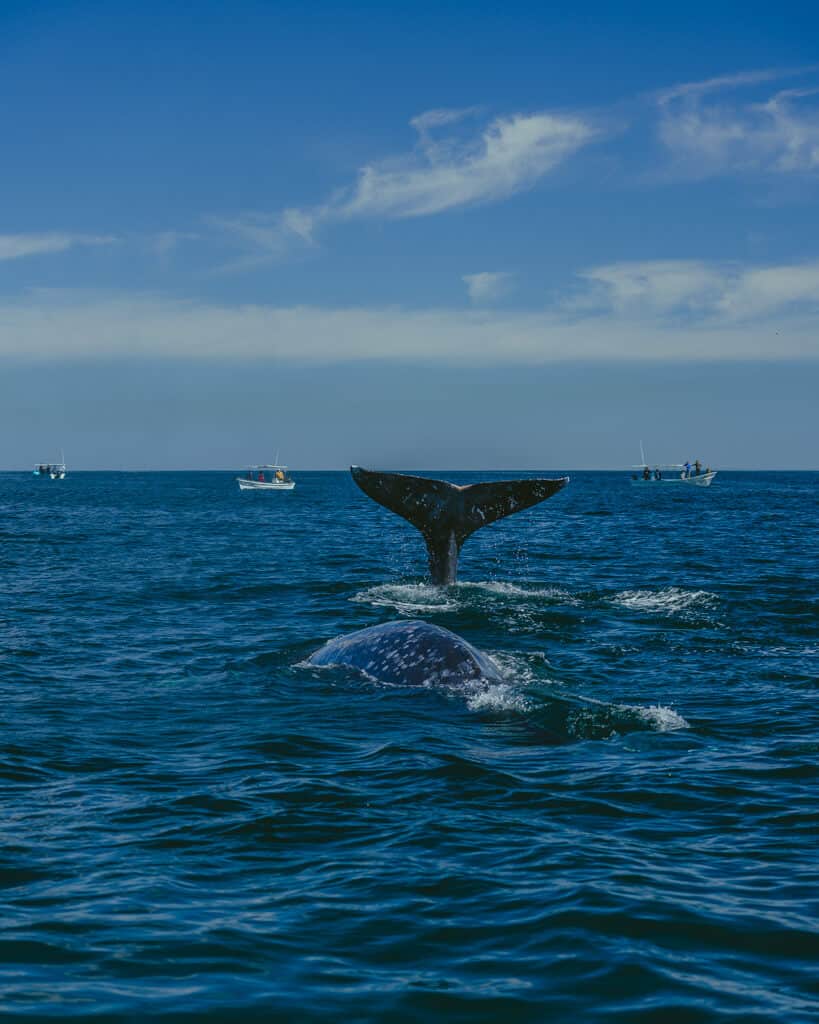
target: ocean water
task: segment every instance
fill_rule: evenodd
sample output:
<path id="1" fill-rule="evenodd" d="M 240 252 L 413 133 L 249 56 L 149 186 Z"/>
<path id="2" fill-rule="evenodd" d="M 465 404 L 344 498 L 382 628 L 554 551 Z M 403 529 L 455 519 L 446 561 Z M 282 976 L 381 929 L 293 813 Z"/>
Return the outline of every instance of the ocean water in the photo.
<path id="1" fill-rule="evenodd" d="M 632 489 L 625 474 L 573 473 L 570 486 L 540 507 L 482 530 L 464 546 L 460 584 L 440 591 L 426 584 L 424 544 L 412 528 L 367 500 L 344 473 L 301 473 L 293 494 L 240 494 L 230 473 L 73 473 L 63 482 L 0 474 L 0 1013 L 11 1019 L 411 1022 L 648 1021 L 814 1021 L 819 1015 L 819 474 L 720 474 L 711 490 Z M 304 666 L 304 659 L 330 637 L 392 618 L 421 618 L 448 627 L 493 656 L 504 670 L 503 684 L 407 688 Z"/>

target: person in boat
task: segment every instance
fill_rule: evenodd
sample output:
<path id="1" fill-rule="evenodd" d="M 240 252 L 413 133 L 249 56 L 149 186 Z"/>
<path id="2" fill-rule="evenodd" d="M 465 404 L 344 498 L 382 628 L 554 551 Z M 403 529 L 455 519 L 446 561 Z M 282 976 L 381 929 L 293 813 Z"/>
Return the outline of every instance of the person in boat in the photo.
<path id="1" fill-rule="evenodd" d="M 285 478 L 282 470 L 278 469 L 275 474 L 276 481 L 283 482 Z"/>
<path id="2" fill-rule="evenodd" d="M 650 470 L 648 466 L 643 467 L 643 475 L 642 473 L 643 480 L 650 480 L 651 476 Z"/>
<path id="3" fill-rule="evenodd" d="M 259 482 L 264 482 L 264 475 L 263 471 L 260 470 L 258 474 L 258 478 L 257 478 Z"/>
<path id="4" fill-rule="evenodd" d="M 695 475 L 698 476 L 701 474 L 701 470 L 702 468 L 700 460 L 696 458 L 694 465 Z"/>
<path id="5" fill-rule="evenodd" d="M 662 480 L 662 475 L 660 469 L 656 468 L 654 472 L 654 479 L 658 481 Z"/>
<path id="6" fill-rule="evenodd" d="M 684 478 L 690 477 L 691 473 L 691 466 L 690 461 L 686 460 L 684 467 Z"/>

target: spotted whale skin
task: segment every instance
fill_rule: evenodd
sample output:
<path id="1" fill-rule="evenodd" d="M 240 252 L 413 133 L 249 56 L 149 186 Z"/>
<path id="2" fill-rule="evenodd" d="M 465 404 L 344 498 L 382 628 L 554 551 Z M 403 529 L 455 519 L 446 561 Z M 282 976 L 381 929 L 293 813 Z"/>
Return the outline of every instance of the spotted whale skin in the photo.
<path id="1" fill-rule="evenodd" d="M 383 683 L 413 686 L 432 682 L 455 683 L 478 679 L 500 682 L 501 672 L 491 659 L 477 650 L 462 638 L 445 628 L 418 620 L 388 622 L 342 636 L 328 642 L 308 659 L 309 663 L 318 666 L 337 666 L 353 668 Z"/>

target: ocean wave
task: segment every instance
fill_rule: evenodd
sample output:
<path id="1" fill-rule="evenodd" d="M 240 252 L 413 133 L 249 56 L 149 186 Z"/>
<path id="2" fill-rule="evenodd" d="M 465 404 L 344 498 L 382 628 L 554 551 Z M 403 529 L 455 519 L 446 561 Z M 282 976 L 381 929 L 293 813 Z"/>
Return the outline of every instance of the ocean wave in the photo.
<path id="1" fill-rule="evenodd" d="M 690 728 L 690 723 L 681 715 L 669 707 L 662 705 L 651 705 L 647 706 L 633 705 L 619 705 L 620 708 L 638 716 L 650 725 L 654 731 L 667 732 Z"/>
<path id="2" fill-rule="evenodd" d="M 642 705 L 610 703 L 583 696 L 573 695 L 569 702 L 571 706 L 565 718 L 564 731 L 576 739 L 598 739 L 611 738 L 628 733 L 647 729 L 654 732 L 665 733 L 691 728 L 686 719 L 671 708 L 663 705 Z"/>

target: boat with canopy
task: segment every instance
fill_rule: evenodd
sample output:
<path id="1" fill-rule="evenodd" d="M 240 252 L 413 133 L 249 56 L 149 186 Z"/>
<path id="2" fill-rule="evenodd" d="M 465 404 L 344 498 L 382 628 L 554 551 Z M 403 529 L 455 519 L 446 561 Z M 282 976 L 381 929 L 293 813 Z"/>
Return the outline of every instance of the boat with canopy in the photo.
<path id="1" fill-rule="evenodd" d="M 66 473 L 66 467 L 64 457 L 64 453 L 61 453 L 61 461 L 49 463 L 39 463 L 34 466 L 33 475 L 37 477 L 47 477 L 53 480 L 58 479 L 65 479 Z"/>
<path id="2" fill-rule="evenodd" d="M 240 491 L 270 491 L 292 491 L 295 487 L 295 482 L 290 475 L 287 466 L 279 464 L 277 459 L 276 463 L 255 465 L 247 467 L 245 476 L 236 477 Z"/>
<path id="3" fill-rule="evenodd" d="M 709 487 L 718 472 L 708 467 L 704 469 L 699 461 L 674 464 L 660 464 L 650 465 L 645 458 L 642 441 L 640 445 L 641 460 L 640 464 L 632 466 L 631 486 L 647 486 L 672 484 L 699 487 Z"/>

